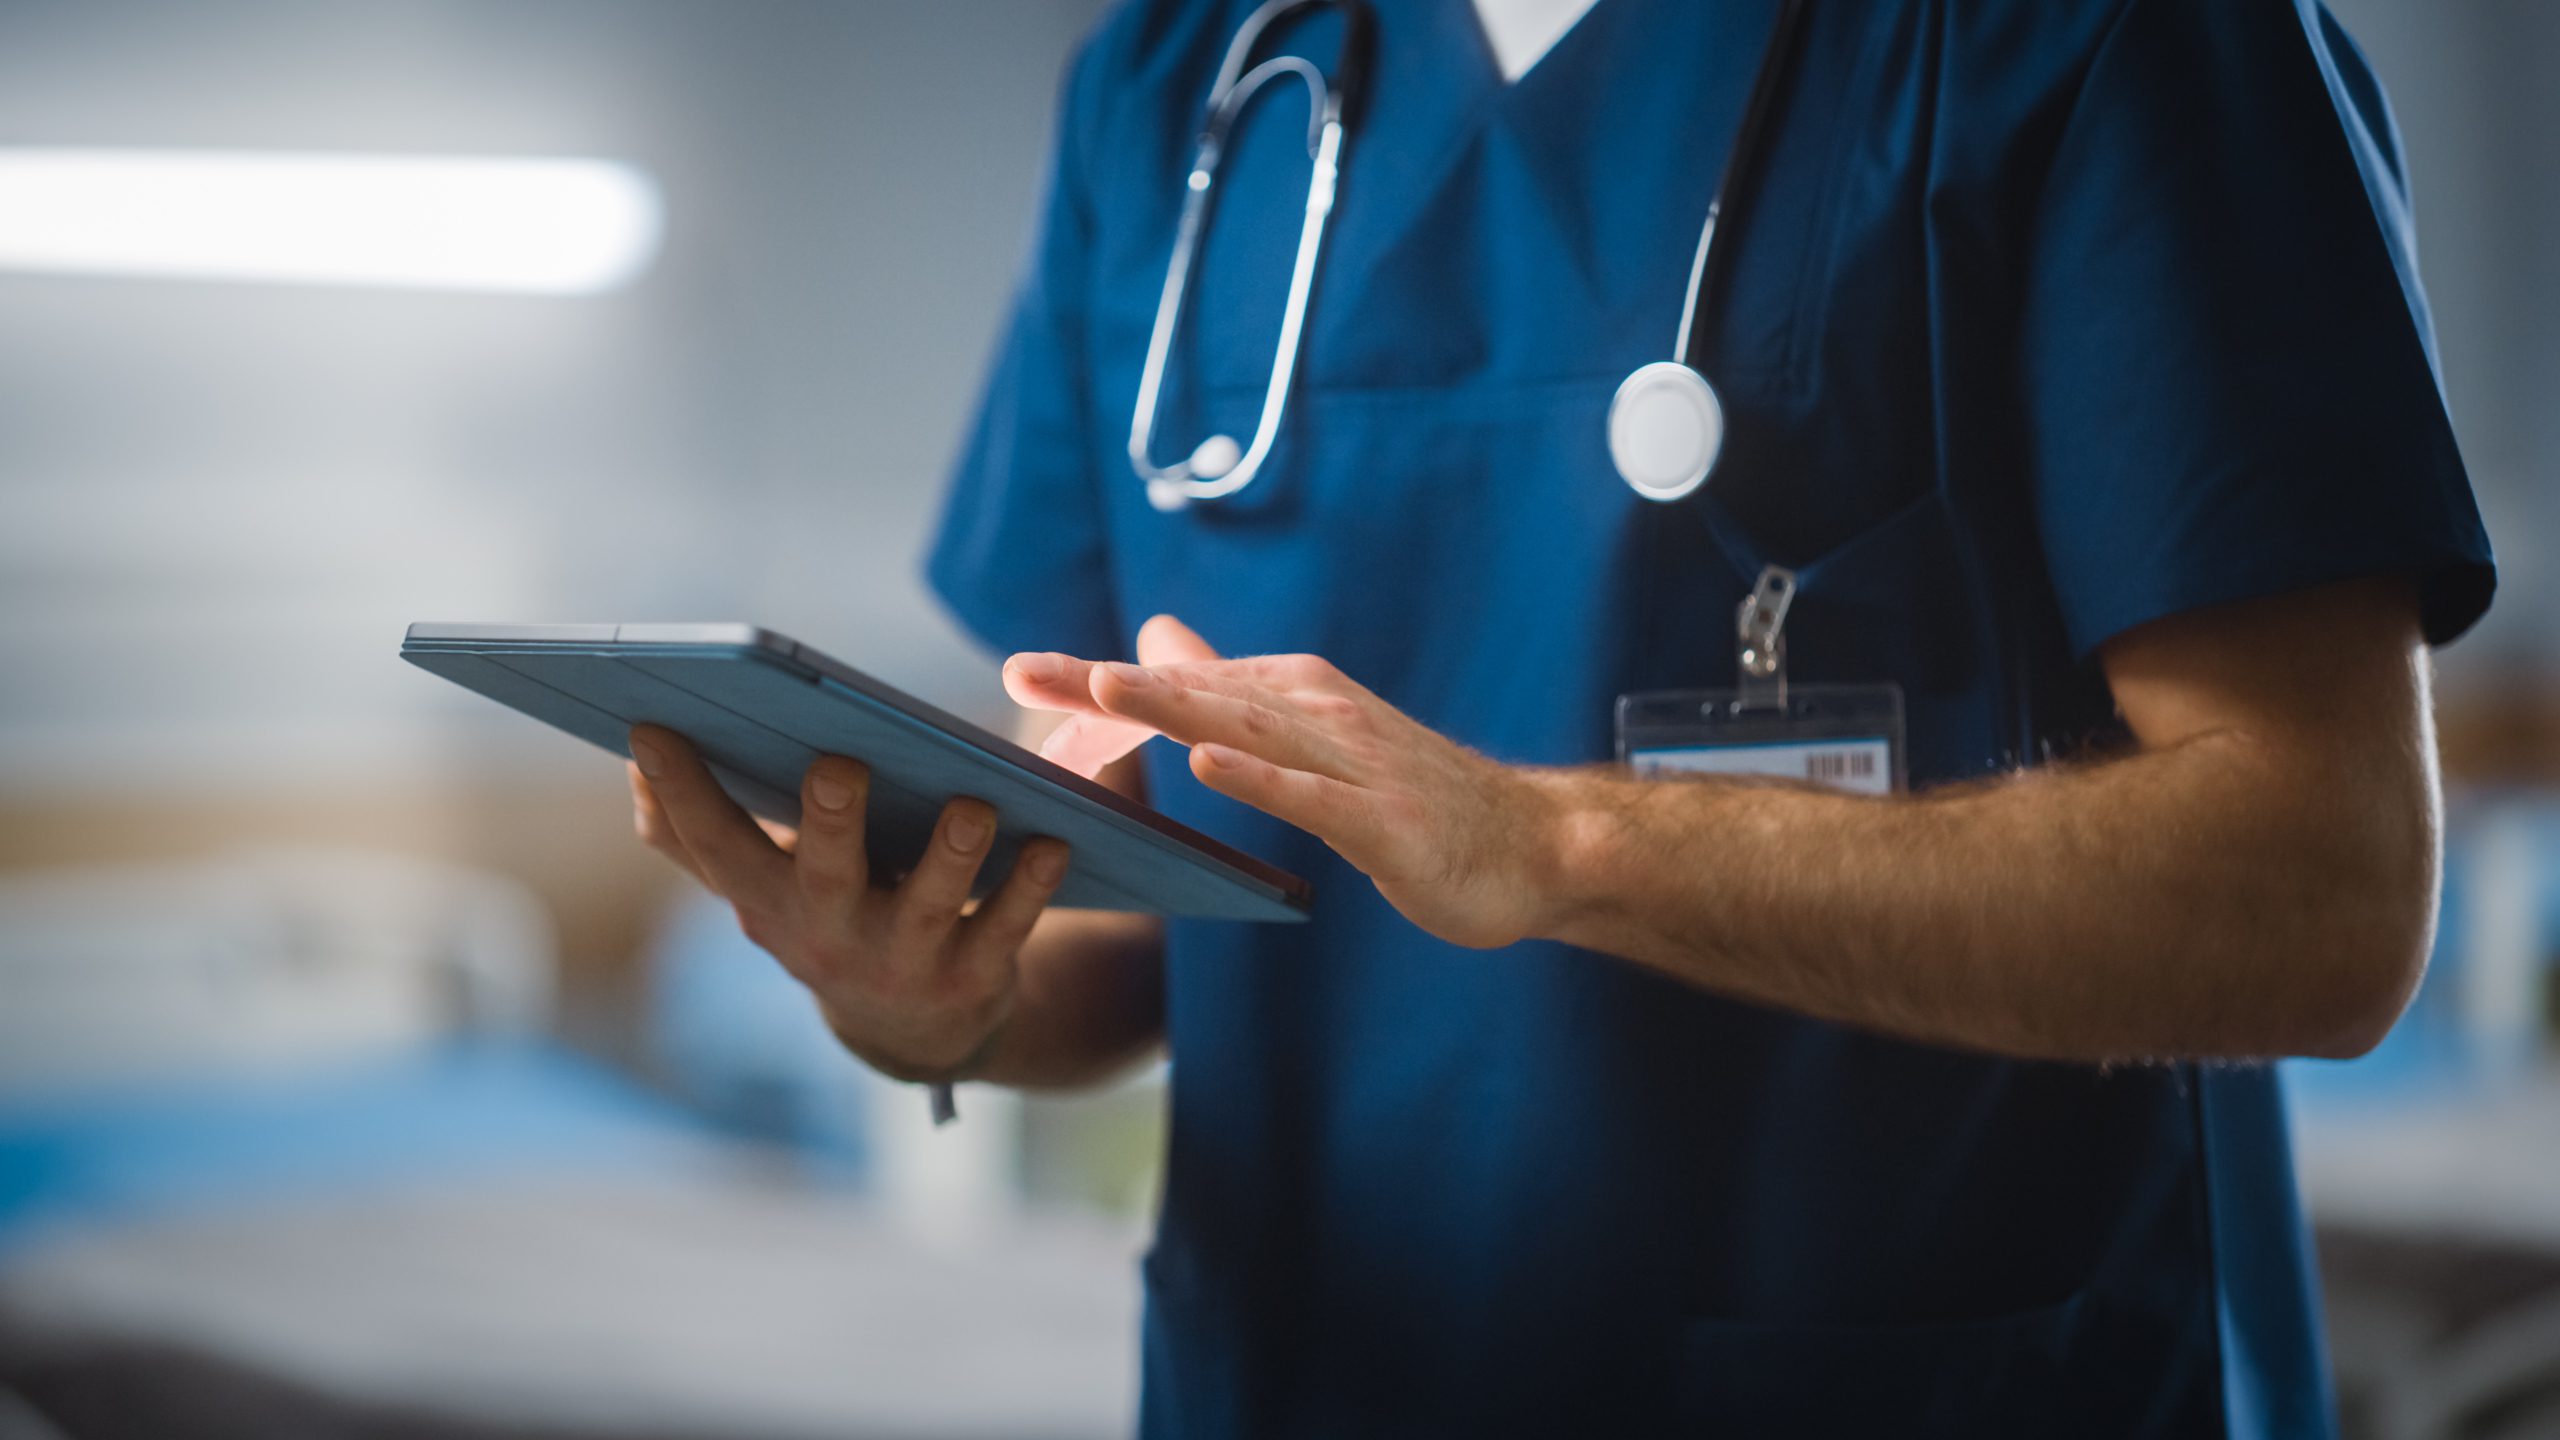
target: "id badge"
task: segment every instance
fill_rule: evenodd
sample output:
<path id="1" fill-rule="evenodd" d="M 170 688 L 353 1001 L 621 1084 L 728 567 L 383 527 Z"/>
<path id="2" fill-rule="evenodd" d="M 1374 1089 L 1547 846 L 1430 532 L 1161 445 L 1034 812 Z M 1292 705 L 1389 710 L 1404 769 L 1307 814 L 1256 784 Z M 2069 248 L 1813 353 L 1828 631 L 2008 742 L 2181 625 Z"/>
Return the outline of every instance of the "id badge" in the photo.
<path id="1" fill-rule="evenodd" d="M 1901 689 L 1893 684 L 1789 685 L 1786 678 L 1784 621 L 1795 590 L 1793 573 L 1770 566 L 1741 606 L 1737 619 L 1738 673 L 1735 689 L 1650 692 L 1620 696 L 1616 709 L 1617 757 L 1639 778 L 1684 774 L 1755 776 L 1813 782 L 1855 794 L 1888 795 L 1905 789 L 1904 716 Z"/>
<path id="2" fill-rule="evenodd" d="M 1738 689 L 1635 693 L 1618 699 L 1617 736 L 1619 758 L 1638 779 L 1681 773 L 1768 777 L 1808 781 L 1859 794 L 1887 795 L 1904 789 L 1902 697 L 1898 686 L 1882 684 L 1793 686 L 1780 704 L 1748 698 Z"/>

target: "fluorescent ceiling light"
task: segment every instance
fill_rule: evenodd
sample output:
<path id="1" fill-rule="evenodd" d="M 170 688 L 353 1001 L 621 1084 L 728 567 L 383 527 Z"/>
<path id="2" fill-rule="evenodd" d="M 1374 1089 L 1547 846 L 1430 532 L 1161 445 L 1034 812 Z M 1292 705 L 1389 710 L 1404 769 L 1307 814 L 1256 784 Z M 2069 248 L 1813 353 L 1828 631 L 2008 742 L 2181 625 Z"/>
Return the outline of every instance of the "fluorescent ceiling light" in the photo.
<path id="1" fill-rule="evenodd" d="M 542 294 L 591 294 L 622 286 L 647 268 L 658 248 L 663 210 L 655 182 L 637 168 L 603 160 L 0 148 L 0 268 L 49 273 Z"/>

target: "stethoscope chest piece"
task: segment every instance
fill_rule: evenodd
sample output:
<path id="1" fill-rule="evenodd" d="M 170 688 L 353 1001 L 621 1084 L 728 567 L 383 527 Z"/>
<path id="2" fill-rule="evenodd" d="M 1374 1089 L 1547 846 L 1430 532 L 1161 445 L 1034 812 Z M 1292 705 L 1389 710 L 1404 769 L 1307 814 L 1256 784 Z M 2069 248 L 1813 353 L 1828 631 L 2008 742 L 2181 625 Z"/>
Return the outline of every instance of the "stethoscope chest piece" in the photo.
<path id="1" fill-rule="evenodd" d="M 1722 448 L 1726 425 L 1723 408 L 1711 384 L 1697 371 L 1678 361 L 1659 361 L 1637 369 L 1618 387 L 1608 416 L 1608 444 L 1619 476 L 1639 495 L 1654 502 L 1674 502 L 1696 491 L 1710 475 Z"/>

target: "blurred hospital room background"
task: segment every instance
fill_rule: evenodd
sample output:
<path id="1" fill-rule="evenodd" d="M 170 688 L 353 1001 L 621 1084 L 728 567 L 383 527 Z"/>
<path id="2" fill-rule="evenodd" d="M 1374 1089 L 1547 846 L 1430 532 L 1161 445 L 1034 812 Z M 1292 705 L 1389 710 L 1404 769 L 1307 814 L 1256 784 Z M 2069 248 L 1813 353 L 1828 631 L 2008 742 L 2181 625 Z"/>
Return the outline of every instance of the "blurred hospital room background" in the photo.
<path id="1" fill-rule="evenodd" d="M 1161 1076 L 1069 1101 L 963 1091 L 960 1127 L 932 1132 L 921 1093 L 876 1080 L 837 1052 L 794 988 L 632 837 L 618 765 L 396 660 L 410 620 L 746 619 L 787 632 L 977 720 L 1005 724 L 995 672 L 926 597 L 916 558 L 1025 244 L 1062 65 L 1102 0 L 0 0 L 0 1436 L 1098 1437 L 1128 1433 L 1136 1398 L 1137 1256 L 1152 1204 Z M 2391 1039 L 2364 1061 L 2292 1066 L 2292 1099 L 2350 1434 L 2375 1437 L 2560 1435 L 2560 305 L 2560 8 L 2540 0 L 2336 0 L 2398 105 L 2447 391 L 2504 570 L 2499 608 L 2439 666 L 2452 821 L 2443 926 L 2425 990 Z M 237 197 L 212 224 L 164 226 L 98 196 L 183 198 L 194 185 Z M 474 238 L 458 250 L 404 245 L 403 207 L 427 206 Z"/>

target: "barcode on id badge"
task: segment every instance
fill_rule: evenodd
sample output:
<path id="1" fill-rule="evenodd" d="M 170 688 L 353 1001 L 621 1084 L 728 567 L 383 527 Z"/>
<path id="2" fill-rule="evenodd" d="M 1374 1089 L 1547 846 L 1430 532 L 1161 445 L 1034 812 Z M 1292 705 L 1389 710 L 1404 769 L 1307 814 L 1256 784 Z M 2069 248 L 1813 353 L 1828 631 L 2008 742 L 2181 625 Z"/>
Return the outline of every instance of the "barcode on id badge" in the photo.
<path id="1" fill-rule="evenodd" d="M 1864 750 L 1846 751 L 1818 751 L 1810 751 L 1805 758 L 1805 778 L 1819 783 L 1842 784 L 1871 779 L 1877 770 L 1874 754 Z"/>
<path id="2" fill-rule="evenodd" d="M 1854 793 L 1883 795 L 1892 789 L 1891 747 L 1883 736 L 1838 739 L 1649 747 L 1630 751 L 1630 766 L 1638 777 L 1667 772 L 1739 775 L 1805 780 Z"/>

